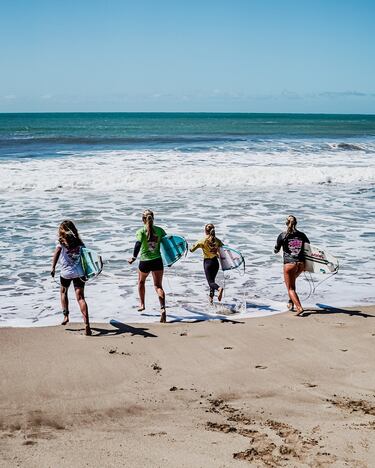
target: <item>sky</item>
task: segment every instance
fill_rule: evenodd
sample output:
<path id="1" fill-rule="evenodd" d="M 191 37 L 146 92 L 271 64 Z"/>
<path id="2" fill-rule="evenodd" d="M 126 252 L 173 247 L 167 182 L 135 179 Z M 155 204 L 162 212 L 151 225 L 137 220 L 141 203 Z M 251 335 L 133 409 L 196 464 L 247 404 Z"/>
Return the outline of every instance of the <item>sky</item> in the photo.
<path id="1" fill-rule="evenodd" d="M 71 111 L 162 112 L 252 112 L 375 113 L 375 2 L 370 0 L 97 0 L 1 0 L 0 29 L 0 112 L 67 112 Z"/>

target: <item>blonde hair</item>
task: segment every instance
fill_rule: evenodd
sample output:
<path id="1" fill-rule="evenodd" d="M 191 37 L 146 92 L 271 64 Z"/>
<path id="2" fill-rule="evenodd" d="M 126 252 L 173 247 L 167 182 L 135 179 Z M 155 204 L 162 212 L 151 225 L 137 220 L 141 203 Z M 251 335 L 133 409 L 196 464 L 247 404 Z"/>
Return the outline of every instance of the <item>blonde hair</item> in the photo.
<path id="1" fill-rule="evenodd" d="M 144 211 L 142 215 L 142 219 L 146 227 L 147 240 L 150 241 L 153 239 L 154 235 L 153 231 L 154 213 L 150 210 L 148 209 Z"/>
<path id="2" fill-rule="evenodd" d="M 295 216 L 291 215 L 289 215 L 286 220 L 287 232 L 287 234 L 290 234 L 295 232 L 296 230 L 297 220 Z"/>
<path id="3" fill-rule="evenodd" d="M 209 247 L 211 248 L 215 248 L 217 247 L 216 240 L 215 226 L 211 223 L 205 225 L 205 233 L 208 237 L 207 239 Z"/>
<path id="4" fill-rule="evenodd" d="M 65 220 L 59 225 L 58 236 L 59 243 L 69 248 L 75 247 L 79 245 L 84 245 L 79 235 L 77 228 L 71 220 Z"/>

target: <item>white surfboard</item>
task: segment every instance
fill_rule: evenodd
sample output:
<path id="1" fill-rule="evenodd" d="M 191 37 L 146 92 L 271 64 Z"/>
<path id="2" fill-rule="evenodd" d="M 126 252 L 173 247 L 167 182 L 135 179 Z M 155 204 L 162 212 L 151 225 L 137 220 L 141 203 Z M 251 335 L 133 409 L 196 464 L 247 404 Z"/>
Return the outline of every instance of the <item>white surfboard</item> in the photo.
<path id="1" fill-rule="evenodd" d="M 245 268 L 245 263 L 244 258 L 241 253 L 237 250 L 225 245 L 219 248 L 219 258 L 222 270 L 224 271 L 233 269 L 237 268 L 243 264 Z"/>
<path id="2" fill-rule="evenodd" d="M 320 247 L 305 243 L 304 247 L 305 261 L 305 271 L 313 273 L 328 274 L 337 272 L 339 268 L 339 263 L 338 259 Z"/>

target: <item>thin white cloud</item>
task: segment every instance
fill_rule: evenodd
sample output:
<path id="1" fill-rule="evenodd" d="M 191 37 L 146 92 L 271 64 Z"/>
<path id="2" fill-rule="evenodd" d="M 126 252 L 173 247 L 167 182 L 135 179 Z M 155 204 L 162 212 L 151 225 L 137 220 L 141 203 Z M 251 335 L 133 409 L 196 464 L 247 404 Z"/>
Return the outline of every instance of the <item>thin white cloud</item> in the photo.
<path id="1" fill-rule="evenodd" d="M 348 97 L 374 97 L 374 93 L 368 93 L 357 91 L 326 91 L 318 94 L 319 97 L 337 98 Z"/>

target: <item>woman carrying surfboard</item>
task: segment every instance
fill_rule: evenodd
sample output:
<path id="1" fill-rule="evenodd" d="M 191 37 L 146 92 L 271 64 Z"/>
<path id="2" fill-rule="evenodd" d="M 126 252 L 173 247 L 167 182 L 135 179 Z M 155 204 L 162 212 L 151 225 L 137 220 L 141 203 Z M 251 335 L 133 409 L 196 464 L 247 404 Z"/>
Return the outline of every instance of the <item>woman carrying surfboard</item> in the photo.
<path id="1" fill-rule="evenodd" d="M 305 270 L 305 263 L 304 244 L 310 241 L 304 233 L 296 229 L 297 219 L 293 215 L 289 215 L 286 220 L 287 230 L 279 234 L 275 245 L 274 252 L 277 253 L 283 248 L 284 274 L 284 279 L 288 292 L 289 297 L 288 308 L 290 310 L 294 310 L 295 305 L 297 312 L 296 316 L 304 312 L 300 300 L 296 291 L 296 279 Z"/>
<path id="2" fill-rule="evenodd" d="M 160 251 L 160 244 L 162 237 L 166 236 L 166 232 L 160 227 L 154 225 L 154 213 L 150 210 L 145 210 L 142 215 L 143 227 L 136 232 L 136 242 L 134 247 L 133 256 L 128 262 L 130 264 L 134 263 L 140 251 L 141 257 L 138 268 L 138 291 L 140 300 L 139 311 L 145 310 L 145 283 L 150 271 L 152 275 L 155 289 L 159 299 L 161 312 L 160 322 L 166 323 L 165 294 L 162 286 L 162 282 L 164 269 Z"/>
<path id="3" fill-rule="evenodd" d="M 206 277 L 210 290 L 209 295 L 211 305 L 213 302 L 215 291 L 218 291 L 218 301 L 221 301 L 224 289 L 216 283 L 216 277 L 219 270 L 219 262 L 218 258 L 219 254 L 219 248 L 223 246 L 222 241 L 216 237 L 214 225 L 210 223 L 205 226 L 205 237 L 194 244 L 190 251 L 193 252 L 199 248 L 201 248 L 203 253 L 204 262 L 203 264 Z"/>
<path id="4" fill-rule="evenodd" d="M 89 321 L 88 308 L 85 298 L 84 292 L 85 282 L 85 275 L 81 260 L 81 248 L 85 246 L 80 237 L 77 229 L 73 222 L 69 220 L 65 220 L 60 224 L 58 232 L 58 243 L 53 256 L 52 263 L 51 276 L 55 277 L 55 270 L 57 262 L 60 261 L 61 268 L 60 277 L 60 296 L 64 319 L 61 325 L 66 325 L 69 321 L 69 311 L 68 290 L 72 281 L 74 288 L 77 301 L 84 319 L 86 335 L 91 335 L 91 330 Z"/>

